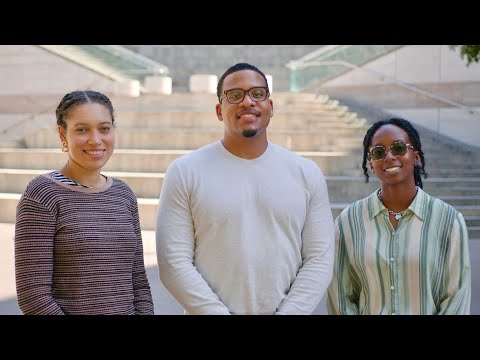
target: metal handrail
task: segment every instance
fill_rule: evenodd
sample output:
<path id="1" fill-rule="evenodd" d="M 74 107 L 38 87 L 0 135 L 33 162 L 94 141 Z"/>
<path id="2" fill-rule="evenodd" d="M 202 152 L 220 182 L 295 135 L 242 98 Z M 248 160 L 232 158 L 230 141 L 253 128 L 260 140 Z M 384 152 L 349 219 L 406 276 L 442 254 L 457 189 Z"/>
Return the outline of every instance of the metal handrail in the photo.
<path id="1" fill-rule="evenodd" d="M 417 87 L 377 71 L 356 65 L 343 60 L 335 60 L 333 61 L 323 61 L 317 62 L 313 61 L 302 64 L 301 67 L 325 66 L 338 65 L 356 69 L 369 73 L 383 80 L 387 80 L 398 85 L 416 93 L 424 95 L 439 101 L 453 106 L 464 110 L 472 114 L 480 114 L 480 112 L 470 107 L 445 97 Z"/>

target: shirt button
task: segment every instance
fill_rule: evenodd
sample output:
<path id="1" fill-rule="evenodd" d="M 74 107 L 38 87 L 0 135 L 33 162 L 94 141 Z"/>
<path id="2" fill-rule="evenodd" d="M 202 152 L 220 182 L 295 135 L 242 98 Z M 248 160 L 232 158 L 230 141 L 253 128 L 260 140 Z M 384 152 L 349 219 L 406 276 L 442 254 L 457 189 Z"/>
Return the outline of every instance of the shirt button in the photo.
<path id="1" fill-rule="evenodd" d="M 390 261 L 393 262 L 394 260 L 393 256 L 392 258 L 391 256 Z"/>
<path id="2" fill-rule="evenodd" d="M 393 286 L 389 287 L 392 289 L 390 290 L 394 290 L 395 287 Z"/>
<path id="3" fill-rule="evenodd" d="M 396 234 L 393 232 L 390 234 L 393 236 Z"/>

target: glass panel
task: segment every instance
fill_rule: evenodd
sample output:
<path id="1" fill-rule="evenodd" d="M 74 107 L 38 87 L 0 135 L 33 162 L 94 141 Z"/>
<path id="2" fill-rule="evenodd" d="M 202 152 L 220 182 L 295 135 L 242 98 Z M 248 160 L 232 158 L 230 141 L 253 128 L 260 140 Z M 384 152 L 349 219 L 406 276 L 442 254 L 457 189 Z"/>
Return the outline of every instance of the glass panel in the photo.
<path id="1" fill-rule="evenodd" d="M 41 47 L 78 63 L 88 68 L 98 72 L 115 80 L 124 80 L 128 79 L 135 80 L 139 80 L 142 85 L 146 76 L 169 76 L 169 71 L 167 67 L 155 61 L 117 45 L 40 45 Z"/>
<path id="2" fill-rule="evenodd" d="M 398 48 L 403 45 L 340 45 L 336 46 L 329 46 L 327 50 L 322 52 L 320 48 L 319 56 L 311 57 L 305 61 L 292 62 L 289 66 L 291 70 L 290 75 L 290 90 L 294 92 L 299 92 L 307 89 L 319 83 L 340 75 L 352 69 L 339 65 L 321 65 L 316 63 L 329 61 L 342 60 L 355 65 L 362 65 Z"/>

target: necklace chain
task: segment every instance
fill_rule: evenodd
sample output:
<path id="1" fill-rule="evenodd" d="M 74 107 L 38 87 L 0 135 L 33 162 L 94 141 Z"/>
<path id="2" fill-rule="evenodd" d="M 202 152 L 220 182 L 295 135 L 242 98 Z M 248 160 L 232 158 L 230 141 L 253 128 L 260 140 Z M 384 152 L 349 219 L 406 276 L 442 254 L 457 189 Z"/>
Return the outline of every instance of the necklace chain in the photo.
<path id="1" fill-rule="evenodd" d="M 381 193 L 381 189 L 380 189 L 377 194 L 377 195 L 379 199 L 382 203 L 387 211 L 394 216 L 397 221 L 404 215 L 404 213 L 406 210 L 399 212 L 395 212 L 387 207 L 385 205 L 382 201 Z M 416 191 L 418 194 L 418 186 L 416 186 Z"/>

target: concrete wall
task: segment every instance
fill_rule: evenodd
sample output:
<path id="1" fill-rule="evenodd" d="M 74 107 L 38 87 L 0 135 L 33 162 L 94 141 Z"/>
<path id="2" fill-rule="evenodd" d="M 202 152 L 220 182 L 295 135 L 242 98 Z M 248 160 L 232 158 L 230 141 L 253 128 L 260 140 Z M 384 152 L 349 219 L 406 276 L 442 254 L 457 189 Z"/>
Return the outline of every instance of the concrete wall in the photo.
<path id="1" fill-rule="evenodd" d="M 480 135 L 480 114 L 473 114 L 432 98 L 401 87 L 388 79 L 382 79 L 361 70 L 353 70 L 320 85 L 315 90 L 324 93 L 336 98 L 352 99 L 374 107 L 378 107 L 390 112 L 404 117 L 411 121 L 425 126 L 444 135 L 455 138 L 469 145 L 478 146 L 478 139 Z M 467 68 L 466 61 L 459 56 L 459 49 L 452 50 L 446 45 L 406 45 L 399 49 L 362 66 L 390 77 L 468 106 L 480 112 L 480 64 L 474 62 Z"/>
<path id="2" fill-rule="evenodd" d="M 0 96 L 5 95 L 12 96 L 10 95 L 62 94 L 74 90 L 90 88 L 109 93 L 112 89 L 113 81 L 89 70 L 53 54 L 37 46 L 31 45 L 2 45 L 0 48 Z"/>
<path id="3" fill-rule="evenodd" d="M 467 82 L 480 81 L 480 64 L 474 63 L 466 68 L 466 61 L 461 59 L 458 50 L 452 50 L 446 45 L 407 45 L 367 64 L 363 66 L 386 75 L 411 84 L 460 82 Z M 324 87 L 330 87 L 356 85 L 361 85 L 384 84 L 385 82 L 371 75 L 360 70 L 353 70 L 344 75 L 323 84 Z"/>
<path id="4" fill-rule="evenodd" d="M 258 67 L 266 74 L 272 75 L 274 91 L 289 91 L 290 73 L 285 64 L 291 60 L 297 59 L 323 46 L 324 45 L 122 45 L 127 48 L 157 61 L 169 67 L 171 73 L 174 92 L 188 92 L 188 82 L 191 74 L 212 74 L 220 77 L 227 68 L 239 62 L 248 62 Z"/>

